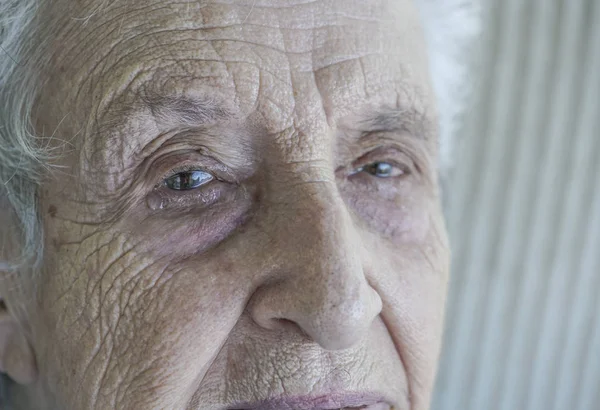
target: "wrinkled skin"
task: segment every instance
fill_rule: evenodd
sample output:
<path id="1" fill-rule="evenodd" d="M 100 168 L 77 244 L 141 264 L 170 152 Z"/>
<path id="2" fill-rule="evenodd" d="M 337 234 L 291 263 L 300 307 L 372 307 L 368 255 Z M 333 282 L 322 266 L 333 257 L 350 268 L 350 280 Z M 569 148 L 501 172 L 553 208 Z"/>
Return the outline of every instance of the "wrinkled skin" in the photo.
<path id="1" fill-rule="evenodd" d="M 41 408 L 76 409 L 223 409 L 272 397 L 324 396 L 331 393 L 368 392 L 381 395 L 397 410 L 427 410 L 439 350 L 448 267 L 448 253 L 437 182 L 437 115 L 428 73 L 425 44 L 416 10 L 411 0 L 337 0 L 109 1 L 49 1 L 42 13 L 50 61 L 40 75 L 46 81 L 36 110 L 36 130 L 68 141 L 40 196 L 47 253 L 31 300 L 22 301 L 9 293 L 2 295 L 9 305 L 22 302 L 26 312 L 22 320 L 38 368 L 34 383 L 15 386 L 15 396 Z M 215 179 L 193 190 L 176 191 L 160 183 L 181 168 L 208 171 Z M 369 163 L 392 163 L 393 176 L 383 177 L 367 171 Z"/>

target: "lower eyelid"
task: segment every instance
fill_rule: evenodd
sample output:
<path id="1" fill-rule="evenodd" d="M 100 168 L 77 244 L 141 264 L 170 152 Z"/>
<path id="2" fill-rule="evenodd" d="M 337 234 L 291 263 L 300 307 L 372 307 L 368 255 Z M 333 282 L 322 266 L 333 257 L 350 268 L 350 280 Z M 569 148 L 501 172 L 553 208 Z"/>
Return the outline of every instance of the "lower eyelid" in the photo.
<path id="1" fill-rule="evenodd" d="M 205 208 L 219 201 L 224 190 L 223 183 L 215 179 L 213 179 L 205 185 L 194 189 L 182 190 L 174 190 L 164 186 L 156 188 L 147 196 L 146 202 L 149 208 L 155 211 L 160 210 L 192 208 Z"/>

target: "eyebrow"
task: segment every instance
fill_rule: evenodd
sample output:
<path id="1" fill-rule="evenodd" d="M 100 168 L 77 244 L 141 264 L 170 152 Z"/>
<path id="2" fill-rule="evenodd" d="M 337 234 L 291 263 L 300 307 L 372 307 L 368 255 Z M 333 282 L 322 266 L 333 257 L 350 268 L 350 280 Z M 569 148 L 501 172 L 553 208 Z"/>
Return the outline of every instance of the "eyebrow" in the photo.
<path id="1" fill-rule="evenodd" d="M 165 95 L 154 92 L 142 92 L 130 97 L 130 103 L 107 107 L 104 112 L 100 113 L 101 123 L 97 123 L 93 130 L 96 135 L 105 134 L 106 138 L 94 138 L 94 150 L 109 155 L 121 146 L 132 151 L 127 153 L 127 157 L 135 157 L 157 139 L 156 129 L 151 130 L 143 125 L 144 121 L 139 121 L 144 115 L 152 117 L 162 128 L 169 129 L 199 128 L 231 120 L 237 117 L 227 106 L 216 98 L 209 96 L 191 96 L 183 94 Z M 398 107 L 389 105 L 363 111 L 358 117 L 356 122 L 353 121 L 349 128 L 354 130 L 365 136 L 380 132 L 404 133 L 423 140 L 430 139 L 434 125 L 432 118 L 413 104 Z M 126 139 L 121 131 L 131 123 L 142 122 L 140 133 L 135 135 L 140 139 L 132 144 L 130 139 Z"/>
<path id="2" fill-rule="evenodd" d="M 160 128 L 169 129 L 175 129 L 198 128 L 221 122 L 225 122 L 236 117 L 233 112 L 217 99 L 209 96 L 169 95 L 164 95 L 154 92 L 141 92 L 133 96 L 129 95 L 125 104 L 122 100 L 100 110 L 96 118 L 92 132 L 93 150 L 97 152 L 108 151 L 107 154 L 125 145 L 132 150 L 131 155 L 138 153 L 148 144 L 152 143 L 157 137 L 156 130 L 151 123 L 144 122 L 144 117 L 151 117 Z M 124 136 L 123 130 L 128 130 L 131 126 L 139 132 L 134 133 L 139 140 L 133 141 Z M 106 138 L 95 138 L 99 135 L 104 135 Z"/>
<path id="3" fill-rule="evenodd" d="M 225 108 L 221 103 L 214 99 L 209 97 L 192 97 L 183 95 L 173 96 L 167 96 L 154 93 L 141 95 L 139 100 L 152 114 L 157 119 L 165 123 L 174 122 L 181 126 L 190 126 L 188 127 L 200 126 L 215 122 L 228 120 L 234 117 L 233 113 Z"/>
<path id="4" fill-rule="evenodd" d="M 155 92 L 143 92 L 128 98 L 127 103 L 119 102 L 102 110 L 97 117 L 101 118 L 101 124 L 97 124 L 97 130 L 123 125 L 135 118 L 149 112 L 153 118 L 164 124 L 172 124 L 181 127 L 193 127 L 230 119 L 234 117 L 233 113 L 229 110 L 217 99 L 205 96 L 199 97 L 184 95 L 162 95 Z"/>
<path id="5" fill-rule="evenodd" d="M 398 108 L 388 106 L 384 106 L 377 109 L 368 111 L 361 116 L 354 127 L 358 131 L 363 133 L 392 132 L 407 133 L 417 138 L 426 140 L 431 138 L 434 127 L 434 119 L 413 105 Z"/>

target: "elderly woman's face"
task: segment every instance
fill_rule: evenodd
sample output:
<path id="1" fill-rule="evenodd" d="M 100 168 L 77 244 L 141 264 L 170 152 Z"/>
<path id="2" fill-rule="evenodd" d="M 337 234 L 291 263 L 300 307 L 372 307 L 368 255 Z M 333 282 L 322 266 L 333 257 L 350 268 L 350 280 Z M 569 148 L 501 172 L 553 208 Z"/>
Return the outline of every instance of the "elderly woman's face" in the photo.
<path id="1" fill-rule="evenodd" d="M 436 114 L 428 77 L 425 43 L 415 7 L 411 0 L 365 1 L 232 0 L 191 2 L 150 1 L 73 2 L 65 0 L 43 9 L 51 56 L 35 118 L 37 130 L 68 140 L 59 163 L 40 195 L 47 249 L 36 286 L 36 302 L 27 301 L 27 324 L 39 372 L 37 395 L 61 409 L 326 409 L 372 405 L 371 409 L 422 410 L 428 406 L 438 352 L 448 265 L 446 239 L 439 203 L 436 173 Z"/>

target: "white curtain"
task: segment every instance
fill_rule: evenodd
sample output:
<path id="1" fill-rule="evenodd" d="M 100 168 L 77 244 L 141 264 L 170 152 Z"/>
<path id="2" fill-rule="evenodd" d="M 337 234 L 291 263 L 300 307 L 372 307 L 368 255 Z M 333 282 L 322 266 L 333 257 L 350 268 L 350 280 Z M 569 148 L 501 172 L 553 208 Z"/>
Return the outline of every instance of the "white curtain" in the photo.
<path id="1" fill-rule="evenodd" d="M 466 119 L 448 198 L 448 216 L 454 254 L 445 340 L 433 410 L 600 410 L 600 0 L 488 0 L 479 82 L 474 98 L 475 102 Z"/>

